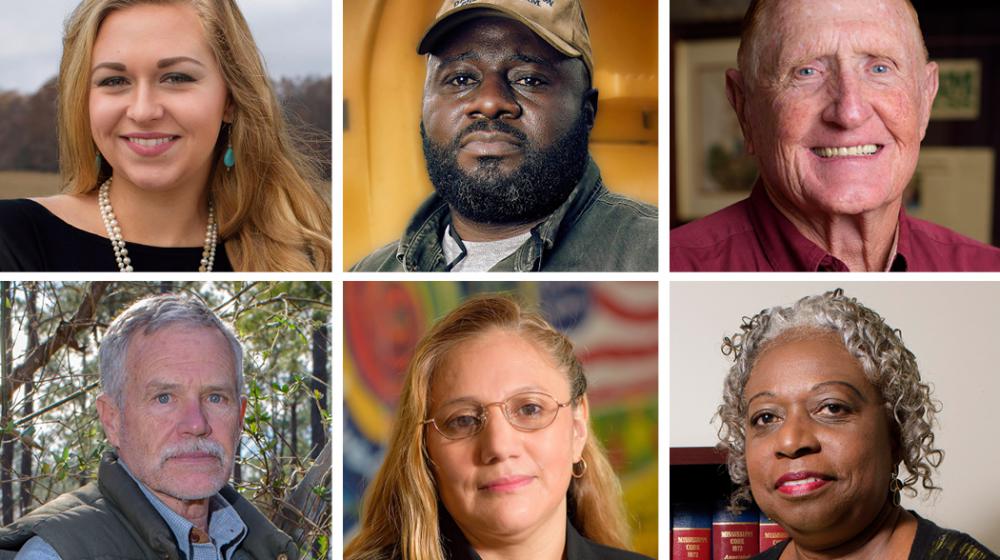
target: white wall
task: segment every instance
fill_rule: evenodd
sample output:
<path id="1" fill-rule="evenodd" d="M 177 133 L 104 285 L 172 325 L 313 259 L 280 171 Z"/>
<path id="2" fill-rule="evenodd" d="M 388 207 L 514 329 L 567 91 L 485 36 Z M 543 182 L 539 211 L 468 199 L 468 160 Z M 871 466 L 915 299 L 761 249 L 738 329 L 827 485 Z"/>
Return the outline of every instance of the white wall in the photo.
<path id="1" fill-rule="evenodd" d="M 882 315 L 891 326 L 901 330 L 904 343 L 916 355 L 923 379 L 934 387 L 932 395 L 942 403 L 936 445 L 945 451 L 945 459 L 934 481 L 944 489 L 933 499 L 904 500 L 904 505 L 942 526 L 967 532 L 995 551 L 1000 551 L 1000 442 L 1000 310 L 1000 282 L 857 282 L 839 278 L 834 281 L 810 282 L 767 281 L 717 282 L 701 280 L 697 282 L 671 281 L 669 307 L 669 423 L 671 447 L 712 446 L 718 441 L 712 417 L 721 399 L 722 380 L 730 364 L 720 351 L 722 338 L 737 332 L 743 316 L 752 316 L 766 307 L 791 304 L 799 298 L 839 287 Z"/>

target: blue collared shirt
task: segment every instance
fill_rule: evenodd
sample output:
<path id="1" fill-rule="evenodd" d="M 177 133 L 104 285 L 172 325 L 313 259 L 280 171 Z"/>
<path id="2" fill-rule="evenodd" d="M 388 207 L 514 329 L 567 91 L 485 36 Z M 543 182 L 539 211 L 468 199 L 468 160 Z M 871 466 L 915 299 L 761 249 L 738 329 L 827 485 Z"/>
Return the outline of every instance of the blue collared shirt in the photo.
<path id="1" fill-rule="evenodd" d="M 172 510 L 135 477 L 124 463 L 119 458 L 119 463 L 134 480 L 144 495 L 165 521 L 173 534 L 183 557 L 192 560 L 231 560 L 233 554 L 247 534 L 246 526 L 233 507 L 217 493 L 210 498 L 208 531 L 209 541 L 204 543 L 191 543 L 192 523 Z M 16 556 L 14 560 L 62 560 L 59 555 L 42 537 L 36 536 L 28 540 Z"/>

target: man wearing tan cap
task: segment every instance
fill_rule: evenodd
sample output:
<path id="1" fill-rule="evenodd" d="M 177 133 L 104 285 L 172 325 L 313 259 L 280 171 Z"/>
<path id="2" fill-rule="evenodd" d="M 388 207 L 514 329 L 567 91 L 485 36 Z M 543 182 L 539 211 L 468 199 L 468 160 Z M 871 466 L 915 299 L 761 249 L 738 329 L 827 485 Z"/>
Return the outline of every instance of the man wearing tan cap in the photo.
<path id="1" fill-rule="evenodd" d="M 426 166 L 436 192 L 419 208 L 401 239 L 368 255 L 352 269 L 358 271 L 648 271 L 657 270 L 657 208 L 609 192 L 603 185 L 598 167 L 589 157 L 587 145 L 597 112 L 598 91 L 592 87 L 593 61 L 588 30 L 579 0 L 446 0 L 418 46 L 418 53 L 428 55 L 421 128 Z"/>

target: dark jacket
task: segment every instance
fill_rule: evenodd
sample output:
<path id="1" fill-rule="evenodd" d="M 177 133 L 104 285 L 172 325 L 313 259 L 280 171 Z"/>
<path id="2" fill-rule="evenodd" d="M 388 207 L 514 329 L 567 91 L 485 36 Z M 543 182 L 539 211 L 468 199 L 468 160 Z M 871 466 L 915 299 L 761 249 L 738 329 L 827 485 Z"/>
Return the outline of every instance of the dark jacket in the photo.
<path id="1" fill-rule="evenodd" d="M 64 559 L 148 560 L 152 559 L 179 560 L 183 557 L 167 524 L 142 493 L 136 483 L 120 465 L 113 454 L 106 454 L 99 467 L 98 480 L 50 501 L 7 527 L 0 529 L 0 558 L 12 558 L 28 539 L 36 535 L 42 537 Z M 233 556 L 233 560 L 296 560 L 298 553 L 291 539 L 275 527 L 252 505 L 227 485 L 220 493 L 234 508 L 247 527 L 247 534 Z"/>
<path id="2" fill-rule="evenodd" d="M 612 272 L 641 271 L 658 271 L 658 212 L 655 207 L 609 192 L 604 186 L 597 165 L 590 159 L 583 177 L 564 203 L 547 218 L 531 230 L 531 238 L 512 254 L 497 264 L 491 271 L 608 271 Z M 400 240 L 377 250 L 356 264 L 351 271 L 446 271 L 447 266 L 441 242 L 446 226 L 450 221 L 448 205 L 434 193 L 418 210 Z"/>

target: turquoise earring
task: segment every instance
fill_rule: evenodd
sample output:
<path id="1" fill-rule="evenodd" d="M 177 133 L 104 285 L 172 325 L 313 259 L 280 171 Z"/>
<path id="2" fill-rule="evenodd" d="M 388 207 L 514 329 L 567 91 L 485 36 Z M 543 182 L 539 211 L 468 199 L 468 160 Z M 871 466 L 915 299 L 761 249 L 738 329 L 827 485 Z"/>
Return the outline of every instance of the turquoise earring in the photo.
<path id="1" fill-rule="evenodd" d="M 102 165 L 102 157 L 99 151 L 97 154 L 95 157 L 95 166 L 99 173 L 100 172 Z"/>
<path id="2" fill-rule="evenodd" d="M 228 173 L 235 165 L 235 157 L 233 149 L 231 145 L 229 145 L 224 155 L 223 161 Z"/>
<path id="3" fill-rule="evenodd" d="M 227 172 L 231 171 L 235 164 L 235 155 L 233 150 L 231 141 L 232 129 L 232 124 L 229 122 L 228 133 L 227 150 L 225 151 L 223 161 Z"/>

